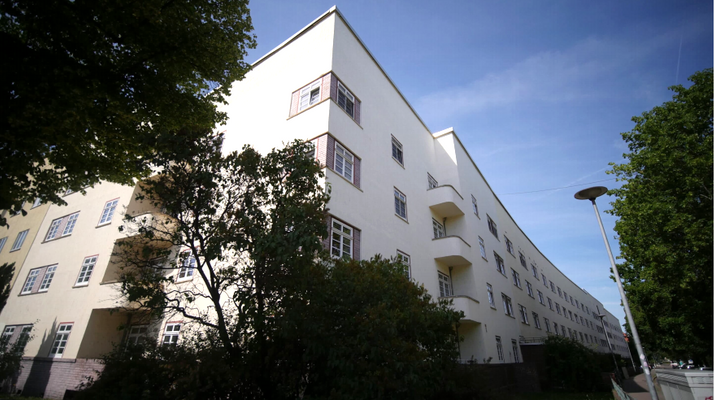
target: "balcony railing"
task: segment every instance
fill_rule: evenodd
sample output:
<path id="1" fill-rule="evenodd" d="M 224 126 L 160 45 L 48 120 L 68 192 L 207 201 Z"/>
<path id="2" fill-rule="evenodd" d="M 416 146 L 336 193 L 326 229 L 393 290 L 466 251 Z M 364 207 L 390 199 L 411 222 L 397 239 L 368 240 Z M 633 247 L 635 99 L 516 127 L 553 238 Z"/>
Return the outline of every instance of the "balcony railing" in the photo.
<path id="1" fill-rule="evenodd" d="M 430 209 L 439 216 L 443 218 L 447 218 L 464 215 L 464 211 L 460 207 L 460 205 L 463 201 L 463 197 L 450 185 L 443 185 L 427 190 L 427 198 Z"/>

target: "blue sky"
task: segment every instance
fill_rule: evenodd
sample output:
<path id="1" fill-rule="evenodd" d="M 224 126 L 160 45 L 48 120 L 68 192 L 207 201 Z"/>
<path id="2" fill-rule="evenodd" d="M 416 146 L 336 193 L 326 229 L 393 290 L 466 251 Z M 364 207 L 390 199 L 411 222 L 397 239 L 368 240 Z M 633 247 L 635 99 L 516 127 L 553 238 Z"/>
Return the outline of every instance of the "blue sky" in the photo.
<path id="1" fill-rule="evenodd" d="M 250 5 L 258 45 L 246 61 L 253 62 L 336 4 L 366 45 L 433 133 L 453 126 L 497 196 L 530 239 L 561 270 L 577 284 L 599 299 L 623 323 L 625 319 L 616 285 L 609 277 L 609 261 L 590 202 L 573 200 L 574 192 L 598 184 L 612 189 L 618 184 L 606 172 L 609 162 L 621 163 L 627 148 L 619 135 L 635 126 L 630 118 L 673 98 L 667 87 L 677 84 L 689 85 L 687 78 L 695 72 L 713 66 L 713 1 L 706 1 L 468 1 L 287 1 L 254 1 Z M 614 218 L 601 212 L 608 236 L 614 238 Z M 601 211 L 610 209 L 608 197 L 602 197 L 598 203 Z M 611 245 L 617 255 L 618 241 L 612 238 Z"/>

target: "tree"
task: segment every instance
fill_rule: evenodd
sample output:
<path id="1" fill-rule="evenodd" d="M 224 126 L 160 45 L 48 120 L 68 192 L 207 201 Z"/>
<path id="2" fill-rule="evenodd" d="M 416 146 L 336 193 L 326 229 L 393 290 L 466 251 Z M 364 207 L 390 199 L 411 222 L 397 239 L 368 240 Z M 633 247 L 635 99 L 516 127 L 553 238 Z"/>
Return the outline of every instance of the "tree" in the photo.
<path id="1" fill-rule="evenodd" d="M 615 229 L 619 236 L 622 262 L 619 269 L 641 339 L 651 351 L 675 357 L 683 357 L 712 362 L 713 341 L 713 74 L 712 69 L 699 72 L 689 78 L 693 83 L 692 87 L 673 86 L 673 100 L 633 118 L 636 125 L 633 130 L 622 134 L 631 152 L 624 154 L 625 164 L 613 165 L 612 173 L 624 184 L 609 192 L 616 197 L 611 214 L 619 217 Z"/>
<path id="2" fill-rule="evenodd" d="M 14 268 L 15 262 L 11 263 L 5 263 L 0 266 L 0 312 L 3 310 L 8 298 L 10 294 L 12 280 L 14 273 Z"/>
<path id="3" fill-rule="evenodd" d="M 163 374 L 160 381 L 167 382 L 167 398 L 233 398 L 250 399 L 311 398 L 320 399 L 400 397 L 423 398 L 446 385 L 449 370 L 457 355 L 457 338 L 454 328 L 462 315 L 452 310 L 446 301 L 433 302 L 425 289 L 409 281 L 402 264 L 377 258 L 362 262 L 329 258 L 320 239 L 327 237 L 326 218 L 328 195 L 320 185 L 321 167 L 309 154 L 313 145 L 297 142 L 263 156 L 248 147 L 222 157 L 220 150 L 222 137 L 207 135 L 195 146 L 177 146 L 178 151 L 158 165 L 159 174 L 143 182 L 139 199 L 155 210 L 152 217 L 127 215 L 125 226 L 129 237 L 118 242 L 123 277 L 122 292 L 135 312 L 147 311 L 159 319 L 177 315 L 197 329 L 181 336 L 187 338 L 177 348 L 199 362 L 183 366 L 181 376 Z M 121 384 L 125 379 L 141 382 L 147 374 L 122 374 L 122 366 L 145 365 L 147 370 L 166 367 L 165 358 L 152 350 L 132 354 L 130 361 L 120 354 L 109 358 L 105 374 L 86 392 L 100 398 L 99 389 L 140 398 L 141 392 L 127 393 L 123 386 L 141 389 L 141 384 Z M 194 280 L 180 280 L 194 274 Z"/>
<path id="4" fill-rule="evenodd" d="M 72 1 L 2 0 L 0 4 L 0 49 L 5 56 L 0 59 L 0 85 L 4 93 L 0 105 L 0 209 L 19 211 L 24 200 L 39 198 L 47 202 L 65 204 L 60 195 L 68 189 L 76 191 L 104 180 L 120 183 L 132 183 L 133 178 L 147 176 L 155 154 L 166 150 L 175 137 L 211 129 L 226 117 L 215 108 L 230 92 L 231 83 L 243 77 L 249 67 L 243 60 L 247 49 L 256 47 L 246 1 L 155 0 L 122 2 L 114 0 Z M 8 222 L 0 216 L 0 227 Z"/>
<path id="5" fill-rule="evenodd" d="M 547 372 L 549 383 L 552 387 L 568 391 L 601 391 L 608 388 L 601 379 L 601 371 L 614 371 L 614 365 L 610 354 L 598 354 L 578 341 L 556 335 L 549 335 L 545 342 L 545 358 L 550 361 L 547 364 Z"/>

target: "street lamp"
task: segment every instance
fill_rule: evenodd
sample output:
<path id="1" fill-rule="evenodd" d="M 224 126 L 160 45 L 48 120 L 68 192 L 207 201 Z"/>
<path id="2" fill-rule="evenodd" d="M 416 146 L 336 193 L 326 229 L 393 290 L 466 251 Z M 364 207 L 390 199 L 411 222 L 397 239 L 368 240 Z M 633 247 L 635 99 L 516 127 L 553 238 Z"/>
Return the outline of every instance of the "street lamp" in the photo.
<path id="1" fill-rule="evenodd" d="M 654 386 L 649 368 L 644 354 L 636 327 L 622 284 L 616 265 L 603 225 L 595 200 L 596 198 L 601 196 L 606 193 L 608 189 L 602 186 L 598 186 L 581 190 L 574 195 L 575 199 L 582 200 L 590 200 L 593 206 L 611 264 L 613 273 L 617 284 L 631 330 L 643 371 L 644 371 L 650 394 L 653 400 L 659 400 Z"/>

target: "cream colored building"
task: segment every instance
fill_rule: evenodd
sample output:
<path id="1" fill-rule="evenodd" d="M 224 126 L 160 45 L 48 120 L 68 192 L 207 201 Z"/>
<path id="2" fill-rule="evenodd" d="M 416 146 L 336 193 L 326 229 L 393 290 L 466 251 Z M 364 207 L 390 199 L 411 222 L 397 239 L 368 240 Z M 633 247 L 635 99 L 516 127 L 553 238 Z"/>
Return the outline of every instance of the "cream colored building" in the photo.
<path id="1" fill-rule="evenodd" d="M 434 297 L 452 298 L 455 308 L 465 313 L 459 330 L 461 362 L 521 363 L 521 347 L 541 343 L 548 334 L 567 335 L 598 351 L 607 352 L 607 333 L 617 353 L 629 358 L 618 322 L 599 301 L 572 282 L 535 247 L 497 198 L 452 128 L 431 133 L 336 7 L 331 9 L 259 60 L 243 81 L 235 83 L 232 95 L 224 109 L 229 115 L 224 150 L 239 150 L 243 144 L 251 144 L 262 153 L 297 138 L 315 142 L 317 158 L 325 165 L 326 181 L 331 185 L 330 250 L 336 255 L 364 259 L 376 254 L 408 260 L 411 278 L 424 285 Z M 86 191 L 65 196 L 68 206 L 49 206 L 32 241 L 5 310 L 0 315 L 0 326 L 17 337 L 25 326 L 34 326 L 35 338 L 27 344 L 25 366 L 16 384 L 26 392 L 58 397 L 98 366 L 95 359 L 116 344 L 151 332 L 164 343 L 179 340 L 184 321 L 177 319 L 148 323 L 131 314 L 113 311 L 124 302 L 119 298 L 116 266 L 109 261 L 117 240 L 125 237 L 117 229 L 125 212 L 137 216 L 154 214 L 133 200 L 136 188 L 105 183 Z M 605 314 L 608 332 L 604 332 L 597 314 Z"/>

